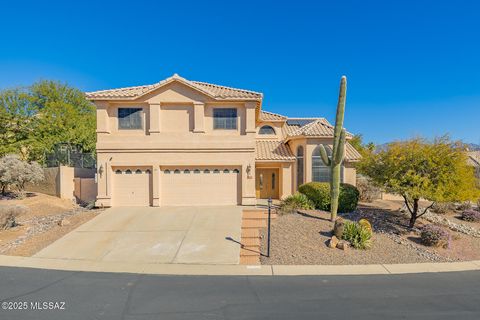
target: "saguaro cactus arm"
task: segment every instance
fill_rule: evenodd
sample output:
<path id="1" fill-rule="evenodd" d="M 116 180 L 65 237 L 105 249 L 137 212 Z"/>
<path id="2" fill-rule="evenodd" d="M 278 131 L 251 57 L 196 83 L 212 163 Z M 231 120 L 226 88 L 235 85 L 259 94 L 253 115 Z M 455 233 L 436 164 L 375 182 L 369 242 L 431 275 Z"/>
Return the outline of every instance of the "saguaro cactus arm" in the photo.
<path id="1" fill-rule="evenodd" d="M 320 155 L 322 160 L 326 167 L 327 166 L 331 166 L 331 160 L 328 156 L 324 146 L 321 143 L 319 146 Z"/>

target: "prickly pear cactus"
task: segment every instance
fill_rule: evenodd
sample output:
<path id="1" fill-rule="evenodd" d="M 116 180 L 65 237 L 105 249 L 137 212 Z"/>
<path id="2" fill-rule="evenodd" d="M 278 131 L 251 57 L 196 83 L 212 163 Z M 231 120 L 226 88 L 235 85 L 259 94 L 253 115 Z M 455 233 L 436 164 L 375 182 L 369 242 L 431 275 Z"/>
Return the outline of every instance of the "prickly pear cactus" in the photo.
<path id="1" fill-rule="evenodd" d="M 346 91 L 347 81 L 345 75 L 341 78 L 339 95 L 337 107 L 336 118 L 334 132 L 333 151 L 331 157 L 328 157 L 325 147 L 321 144 L 319 145 L 321 158 L 325 165 L 329 167 L 331 171 L 330 191 L 331 197 L 331 221 L 335 221 L 337 215 L 339 194 L 340 192 L 340 181 L 341 165 L 344 159 L 346 132 L 343 127 L 345 107 L 346 97 Z"/>

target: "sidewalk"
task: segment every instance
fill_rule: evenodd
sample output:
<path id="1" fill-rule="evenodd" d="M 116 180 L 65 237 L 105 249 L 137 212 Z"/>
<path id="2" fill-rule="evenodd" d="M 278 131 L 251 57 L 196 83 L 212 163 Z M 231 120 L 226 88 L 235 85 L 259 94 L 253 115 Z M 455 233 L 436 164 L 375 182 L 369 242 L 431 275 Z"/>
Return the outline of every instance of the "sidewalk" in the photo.
<path id="1" fill-rule="evenodd" d="M 101 261 L 93 261 L 66 259 L 54 259 L 0 255 L 0 266 L 32 268 L 74 271 L 129 273 L 170 275 L 213 275 L 264 276 L 329 275 L 369 275 L 382 274 L 387 275 L 417 273 L 448 272 L 480 270 L 480 260 L 474 261 L 443 263 L 394 264 L 358 265 L 242 265 L 204 265 L 182 264 L 157 264 L 135 263 L 125 263 Z"/>

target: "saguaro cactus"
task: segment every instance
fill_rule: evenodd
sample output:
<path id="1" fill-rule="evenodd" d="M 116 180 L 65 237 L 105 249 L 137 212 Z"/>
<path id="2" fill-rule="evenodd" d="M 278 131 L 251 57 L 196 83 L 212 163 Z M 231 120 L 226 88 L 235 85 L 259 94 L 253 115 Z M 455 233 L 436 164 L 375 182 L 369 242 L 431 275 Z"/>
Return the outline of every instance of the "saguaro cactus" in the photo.
<path id="1" fill-rule="evenodd" d="M 323 145 L 319 144 L 321 158 L 325 165 L 329 167 L 331 171 L 330 189 L 331 201 L 331 221 L 335 221 L 337 215 L 339 194 L 340 192 L 340 179 L 341 167 L 344 157 L 346 133 L 345 129 L 343 127 L 345 107 L 346 97 L 346 76 L 341 77 L 339 96 L 338 100 L 334 133 L 333 151 L 331 157 L 328 157 L 327 153 Z"/>

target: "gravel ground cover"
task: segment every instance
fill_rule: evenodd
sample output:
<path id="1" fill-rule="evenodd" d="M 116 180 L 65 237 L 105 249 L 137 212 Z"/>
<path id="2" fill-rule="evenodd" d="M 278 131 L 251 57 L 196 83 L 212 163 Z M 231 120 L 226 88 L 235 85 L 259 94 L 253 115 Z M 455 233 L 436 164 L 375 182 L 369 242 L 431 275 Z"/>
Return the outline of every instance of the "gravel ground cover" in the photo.
<path id="1" fill-rule="evenodd" d="M 408 223 L 408 217 L 396 209 L 399 204 L 381 202 L 373 204 L 362 205 L 353 213 L 340 215 L 345 219 L 354 221 L 365 217 L 371 222 L 374 232 L 372 249 L 366 250 L 357 250 L 350 248 L 346 251 L 328 248 L 327 243 L 334 225 L 329 219 L 329 213 L 315 210 L 280 216 L 272 224 L 271 254 L 270 258 L 261 256 L 261 264 L 362 264 L 395 263 L 443 262 L 480 259 L 480 239 L 456 232 L 450 231 L 452 235 L 451 247 L 447 249 L 426 247 L 420 243 L 419 230 L 428 221 L 420 220 L 416 229 L 408 231 L 406 227 Z M 266 230 L 262 230 L 262 239 L 261 248 L 262 252 L 266 252 Z"/>
<path id="2" fill-rule="evenodd" d="M 0 205 L 24 205 L 29 208 L 28 212 L 16 219 L 19 225 L 13 228 L 0 231 L 0 254 L 12 255 L 29 256 L 34 254 L 66 234 L 97 215 L 102 210 L 88 210 L 74 204 L 70 201 L 42 194 L 34 193 L 21 200 L 14 200 L 0 199 Z"/>

